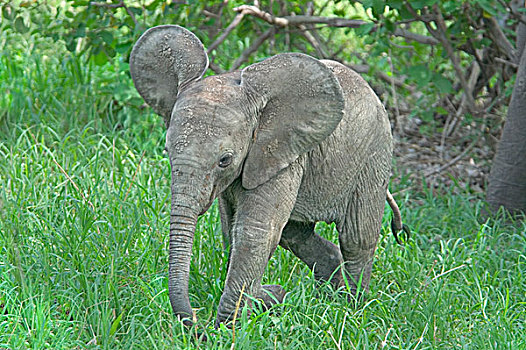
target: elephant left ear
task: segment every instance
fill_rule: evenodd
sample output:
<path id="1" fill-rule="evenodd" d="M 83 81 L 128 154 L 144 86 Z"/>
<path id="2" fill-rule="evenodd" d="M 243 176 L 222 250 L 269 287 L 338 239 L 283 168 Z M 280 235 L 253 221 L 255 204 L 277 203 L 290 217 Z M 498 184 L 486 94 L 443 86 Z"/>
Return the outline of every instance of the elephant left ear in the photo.
<path id="1" fill-rule="evenodd" d="M 246 158 L 242 176 L 242 185 L 247 189 L 253 189 L 269 180 L 281 170 L 287 167 L 301 155 L 311 150 L 333 132 L 343 117 L 344 109 L 344 100 L 341 87 L 331 69 L 318 60 L 307 55 L 295 53 L 287 53 L 274 56 L 244 69 L 241 76 L 241 84 L 246 90 L 247 94 L 259 103 L 259 119 L 254 142 Z"/>

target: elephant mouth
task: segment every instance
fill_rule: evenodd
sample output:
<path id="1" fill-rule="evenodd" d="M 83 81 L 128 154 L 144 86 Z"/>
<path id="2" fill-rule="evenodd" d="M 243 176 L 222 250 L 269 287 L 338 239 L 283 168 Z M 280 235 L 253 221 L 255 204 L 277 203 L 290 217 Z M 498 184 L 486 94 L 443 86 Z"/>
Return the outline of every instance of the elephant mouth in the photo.
<path id="1" fill-rule="evenodd" d="M 210 196 L 206 205 L 203 206 L 203 208 L 199 214 L 199 216 L 200 216 L 206 213 L 206 211 L 210 208 L 214 201 L 217 196 L 217 186 L 214 185 Z"/>
<path id="2" fill-rule="evenodd" d="M 209 209 L 213 202 L 213 199 L 211 202 L 207 204 L 199 214 L 199 216 L 200 216 L 206 213 L 208 209 Z"/>

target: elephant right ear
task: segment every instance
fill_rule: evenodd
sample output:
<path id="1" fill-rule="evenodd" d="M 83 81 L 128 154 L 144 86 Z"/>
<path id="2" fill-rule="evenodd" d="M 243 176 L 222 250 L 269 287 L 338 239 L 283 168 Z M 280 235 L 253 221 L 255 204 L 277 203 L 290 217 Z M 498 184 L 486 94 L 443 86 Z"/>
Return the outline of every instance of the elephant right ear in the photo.
<path id="1" fill-rule="evenodd" d="M 174 25 L 161 25 L 147 30 L 139 39 L 132 50 L 130 58 L 130 71 L 132 79 L 136 88 L 147 104 L 151 106 L 157 114 L 163 116 L 167 127 L 168 126 L 178 93 L 185 85 L 202 77 L 208 67 L 208 57 L 202 43 L 193 33 L 182 27 Z"/>

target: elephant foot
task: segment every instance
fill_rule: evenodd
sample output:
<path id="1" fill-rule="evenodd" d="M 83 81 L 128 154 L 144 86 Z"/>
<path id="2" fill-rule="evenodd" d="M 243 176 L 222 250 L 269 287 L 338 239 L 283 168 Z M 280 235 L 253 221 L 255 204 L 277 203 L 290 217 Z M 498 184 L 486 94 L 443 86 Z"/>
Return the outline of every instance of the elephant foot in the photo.
<path id="1" fill-rule="evenodd" d="M 274 305 L 283 302 L 286 292 L 282 286 L 278 285 L 262 285 L 262 290 L 261 295 L 258 296 L 258 299 L 262 300 L 265 307 L 267 309 L 271 308 Z"/>
<path id="2" fill-rule="evenodd" d="M 260 290 L 256 297 L 256 299 L 262 302 L 264 309 L 268 310 L 274 305 L 278 304 L 283 302 L 286 292 L 280 285 L 262 285 Z M 222 314 L 219 309 L 215 324 L 216 330 L 222 322 L 230 329 L 233 325 L 233 321 L 235 317 L 236 312 L 234 311 L 226 315 Z M 252 300 L 248 299 L 247 301 L 249 308 L 248 313 L 250 316 L 252 304 Z M 220 304 L 221 307 L 221 301 Z"/>

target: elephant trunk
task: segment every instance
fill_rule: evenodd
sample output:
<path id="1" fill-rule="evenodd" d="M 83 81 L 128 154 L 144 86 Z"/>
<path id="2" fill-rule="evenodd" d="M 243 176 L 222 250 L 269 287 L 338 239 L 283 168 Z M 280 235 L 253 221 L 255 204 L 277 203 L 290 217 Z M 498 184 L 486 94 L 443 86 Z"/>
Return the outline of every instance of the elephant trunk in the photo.
<path id="1" fill-rule="evenodd" d="M 184 195 L 172 193 L 172 205 L 170 221 L 169 262 L 169 298 L 174 314 L 182 319 L 185 318 L 184 324 L 191 325 L 193 314 L 188 295 L 188 286 L 191 256 L 195 230 L 199 209 L 194 199 Z"/>

